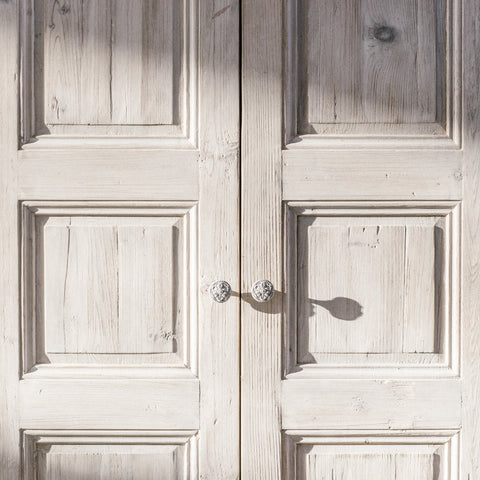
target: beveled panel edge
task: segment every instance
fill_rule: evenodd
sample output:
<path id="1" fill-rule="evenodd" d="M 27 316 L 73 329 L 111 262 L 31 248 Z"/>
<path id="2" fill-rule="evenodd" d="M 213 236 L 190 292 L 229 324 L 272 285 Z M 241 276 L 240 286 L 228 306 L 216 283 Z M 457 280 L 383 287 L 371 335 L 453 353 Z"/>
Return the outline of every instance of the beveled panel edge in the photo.
<path id="1" fill-rule="evenodd" d="M 438 378 L 459 377 L 461 373 L 461 347 L 460 342 L 461 308 L 461 201 L 440 200 L 438 201 L 333 201 L 284 201 L 284 282 L 285 286 L 284 315 L 283 374 L 285 379 L 358 378 Z M 444 355 L 438 354 L 438 362 L 428 365 L 410 362 L 391 362 L 381 366 L 374 362 L 347 366 L 335 362 L 323 366 L 315 364 L 299 364 L 297 358 L 297 325 L 296 321 L 297 287 L 296 275 L 297 269 L 297 250 L 298 216 L 354 216 L 403 216 L 407 217 L 428 216 L 446 217 L 446 224 L 445 273 L 447 280 L 444 288 L 445 318 L 443 346 Z"/>
<path id="2" fill-rule="evenodd" d="M 297 463 L 297 450 L 299 445 L 346 445 L 350 446 L 361 445 L 431 445 L 446 446 L 447 454 L 444 463 L 450 474 L 445 480 L 458 480 L 460 476 L 460 429 L 451 430 L 331 430 L 282 430 L 282 449 L 284 472 L 284 480 L 296 479 Z"/>
<path id="3" fill-rule="evenodd" d="M 183 0 L 184 17 L 183 22 L 184 32 L 182 46 L 183 87 L 181 91 L 182 102 L 179 108 L 182 112 L 181 125 L 132 126 L 128 125 L 112 125 L 105 130 L 105 126 L 86 126 L 86 131 L 79 134 L 67 130 L 64 134 L 35 135 L 35 96 L 34 73 L 35 54 L 34 50 L 35 0 L 19 0 L 19 40 L 20 50 L 18 84 L 19 90 L 19 115 L 20 119 L 18 145 L 18 149 L 71 148 L 90 146 L 108 148 L 140 148 L 146 144 L 151 148 L 166 149 L 198 149 L 198 71 L 199 67 L 198 52 L 198 32 L 199 24 L 197 3 Z M 107 131 L 116 127 L 125 131 L 125 135 L 108 136 Z M 151 129 L 151 136 L 134 136 L 134 131 L 143 129 Z M 90 129 L 91 135 L 86 134 Z"/>
<path id="4" fill-rule="evenodd" d="M 114 378 L 197 378 L 198 372 L 198 251 L 198 202 L 88 201 L 21 201 L 18 203 L 20 224 L 20 265 L 21 305 L 20 314 L 21 336 L 21 364 L 20 379 L 44 378 L 93 378 L 101 377 Z M 35 308 L 35 220 L 37 216 L 69 215 L 86 216 L 123 216 L 129 214 L 139 217 L 146 216 L 176 216 L 183 217 L 184 226 L 183 239 L 184 248 L 183 253 L 184 310 L 183 365 L 173 364 L 150 364 L 145 367 L 133 364 L 104 365 L 70 364 L 72 365 L 38 364 L 36 359 Z"/>
<path id="5" fill-rule="evenodd" d="M 147 446 L 154 445 L 177 445 L 186 448 L 185 467 L 189 480 L 194 480 L 198 478 L 198 430 L 67 430 L 32 430 L 28 429 L 21 432 L 22 452 L 22 471 L 26 480 L 35 480 L 36 462 L 36 451 L 37 445 L 117 445 L 143 445 Z"/>

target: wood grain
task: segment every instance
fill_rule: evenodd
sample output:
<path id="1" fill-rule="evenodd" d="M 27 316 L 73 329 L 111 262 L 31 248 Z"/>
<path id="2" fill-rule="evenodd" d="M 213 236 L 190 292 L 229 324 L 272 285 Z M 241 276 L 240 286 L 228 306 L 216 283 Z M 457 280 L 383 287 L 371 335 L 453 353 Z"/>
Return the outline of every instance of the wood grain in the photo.
<path id="1" fill-rule="evenodd" d="M 20 347 L 19 339 L 18 266 L 17 262 L 19 251 L 18 239 L 17 196 L 16 154 L 18 134 L 17 130 L 18 120 L 18 68 L 19 48 L 18 43 L 19 33 L 18 29 L 19 19 L 17 1 L 1 1 L 0 6 L 0 60 L 2 67 L 0 75 L 0 212 L 2 227 L 0 238 L 0 290 L 1 294 L 0 309 L 0 368 L 1 372 L 0 383 L 0 480 L 20 480 L 20 436 L 18 420 L 18 363 Z"/>
<path id="2" fill-rule="evenodd" d="M 192 150 L 182 151 L 176 150 L 104 149 L 100 148 L 78 149 L 63 148 L 44 151 L 31 150 L 20 152 L 18 165 L 19 177 L 19 195 L 24 199 L 77 200 L 81 199 L 88 200 L 96 199 L 111 200 L 198 200 L 198 152 Z"/>
<path id="3" fill-rule="evenodd" d="M 28 380 L 20 383 L 20 393 L 19 414 L 21 427 L 35 429 L 86 429 L 99 430 L 103 429 L 182 430 L 195 430 L 199 428 L 199 383 L 197 379 L 179 379 L 149 380 L 129 379 L 117 380 L 93 379 L 81 380 L 64 379 L 60 380 Z M 106 399 L 114 400 L 109 403 Z M 132 391 L 135 395 L 132 400 Z"/>
<path id="4" fill-rule="evenodd" d="M 282 2 L 278 0 L 248 0 L 242 3 L 243 24 L 242 29 L 242 106 L 243 118 L 242 141 L 242 218 L 241 222 L 242 280 L 242 333 L 241 337 L 242 439 L 242 478 L 249 480 L 257 479 L 274 480 L 281 478 L 281 448 L 279 391 L 281 375 L 282 335 L 282 296 L 281 185 L 282 102 Z M 276 293 L 269 303 L 260 305 L 251 299 L 250 290 L 255 281 L 266 279 L 273 283 Z"/>
<path id="5" fill-rule="evenodd" d="M 283 200 L 343 200 L 347 199 L 364 200 L 399 200 L 406 199 L 413 200 L 428 199 L 445 200 L 462 198 L 462 153 L 448 150 L 430 151 L 401 151 L 393 148 L 389 150 L 376 151 L 366 150 L 342 151 L 335 149 L 324 153 L 314 149 L 302 150 L 288 150 L 283 152 Z"/>
<path id="6" fill-rule="evenodd" d="M 340 5 L 330 2 L 315 1 L 306 3 L 298 2 L 299 14 L 298 26 L 300 61 L 299 69 L 300 119 L 300 133 L 315 133 L 311 124 L 334 123 L 378 123 L 380 129 L 386 124 L 443 122 L 445 103 L 444 81 L 446 73 L 444 64 L 437 65 L 437 60 L 445 57 L 436 55 L 445 49 L 444 3 L 431 0 L 408 2 L 366 0 L 344 2 Z M 393 28 L 393 38 L 389 41 L 382 41 L 375 38 L 375 29 L 383 27 Z"/>
<path id="7" fill-rule="evenodd" d="M 199 471 L 200 478 L 215 480 L 237 480 L 240 476 L 240 400 L 239 377 L 240 373 L 239 344 L 240 319 L 239 314 L 240 269 L 239 248 L 239 131 L 240 127 L 239 94 L 239 39 L 240 1 L 206 0 L 198 3 L 200 42 L 199 58 L 200 66 L 199 78 L 201 105 L 199 140 L 200 150 L 199 179 L 200 190 L 199 203 L 199 277 L 200 281 L 199 304 L 199 335 L 200 339 L 199 374 L 201 385 L 200 440 Z M 210 284 L 218 280 L 225 280 L 232 286 L 233 296 L 224 304 L 214 302 L 208 292 Z"/>
<path id="8" fill-rule="evenodd" d="M 478 107 L 478 87 L 480 80 L 480 3 L 475 0 L 465 0 L 463 18 L 464 26 L 464 89 L 465 93 L 464 124 L 465 168 L 463 257 L 463 284 L 462 367 L 463 385 L 462 400 L 462 414 L 465 419 L 462 435 L 462 449 L 461 466 L 462 478 L 473 480 L 480 476 L 480 418 L 478 414 L 480 402 L 480 303 L 478 294 L 480 287 L 480 225 L 480 163 L 479 159 L 480 145 L 480 111 Z M 462 22 L 462 17 L 459 13 L 454 19 L 458 22 Z"/>
<path id="9" fill-rule="evenodd" d="M 43 29 L 37 32 L 44 40 L 44 50 L 45 124 L 50 125 L 97 125 L 116 124 L 134 125 L 171 124 L 178 123 L 182 32 L 182 3 L 170 0 L 130 2 L 122 1 L 118 2 L 74 1 L 64 4 L 54 0 L 46 0 L 36 15 L 43 16 Z"/>
<path id="10" fill-rule="evenodd" d="M 309 429 L 313 428 L 350 429 L 354 431 L 360 429 L 456 429 L 461 426 L 460 400 L 461 396 L 461 383 L 458 379 L 426 380 L 409 381 L 405 380 L 328 380 L 287 380 L 282 382 L 282 428 L 287 429 Z"/>

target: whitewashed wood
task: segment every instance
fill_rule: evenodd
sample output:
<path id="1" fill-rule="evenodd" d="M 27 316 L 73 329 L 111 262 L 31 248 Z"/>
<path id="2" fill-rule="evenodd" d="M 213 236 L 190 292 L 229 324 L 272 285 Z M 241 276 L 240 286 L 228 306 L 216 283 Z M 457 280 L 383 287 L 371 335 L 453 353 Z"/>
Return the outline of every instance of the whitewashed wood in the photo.
<path id="1" fill-rule="evenodd" d="M 196 271 L 196 207 L 194 203 L 122 202 L 23 202 L 22 209 L 23 251 L 22 255 L 24 339 L 24 372 L 57 377 L 56 367 L 63 364 L 61 376 L 73 371 L 64 365 L 77 365 L 94 367 L 120 365 L 135 367 L 142 365 L 187 367 L 195 374 L 197 366 L 197 321 L 195 297 L 190 293 L 196 291 L 196 277 L 189 277 L 189 271 Z M 158 368 L 150 368 L 147 376 L 161 373 Z M 117 375 L 122 371 L 117 367 L 110 374 Z M 177 368 L 174 373 L 184 376 Z"/>
<path id="2" fill-rule="evenodd" d="M 43 17 L 43 28 L 38 33 L 44 37 L 44 48 L 45 124 L 53 124 L 174 124 L 173 105 L 179 99 L 174 97 L 179 79 L 174 77 L 176 50 L 174 46 L 180 46 L 182 38 L 175 38 L 174 31 L 181 32 L 181 2 L 163 1 L 159 3 L 146 0 L 138 3 L 125 2 L 103 3 L 74 1 L 64 5 L 52 0 L 45 0 L 42 10 L 35 14 Z"/>
<path id="3" fill-rule="evenodd" d="M 170 470 L 173 478 L 239 478 L 239 204 L 238 152 L 239 148 L 239 6 L 233 3 L 172 1 L 58 3 L 49 1 L 11 0 L 0 7 L 12 28 L 3 45 L 10 48 L 1 77 L 1 105 L 15 114 L 2 117 L 2 170 L 8 190 L 1 189 L 7 202 L 1 205 L 9 238 L 1 238 L 2 251 L 9 252 L 3 280 L 8 298 L 1 352 L 8 357 L 4 387 L 11 393 L 1 407 L 2 433 L 2 479 L 20 478 L 21 429 L 66 430 L 61 445 L 74 444 L 75 431 L 84 427 L 93 438 L 99 430 L 118 431 L 120 443 L 130 444 L 128 430 L 150 432 L 189 430 L 199 445 L 198 454 L 192 452 L 188 471 L 181 465 Z M 53 247 L 37 244 L 37 256 L 46 256 L 51 269 L 37 277 L 48 284 L 48 317 L 54 317 L 47 332 L 55 358 L 49 363 L 19 365 L 23 355 L 33 358 L 42 329 L 32 329 L 18 313 L 19 293 L 27 296 L 33 292 L 25 282 L 33 267 L 19 264 L 18 247 L 36 236 L 17 217 L 28 201 L 32 216 L 49 218 L 46 239 Z M 78 111 L 61 111 L 52 125 L 45 125 L 42 100 L 50 94 L 52 73 L 67 97 L 65 104 L 81 105 Z M 57 56 L 43 49 L 46 39 L 41 34 L 49 19 L 42 6 L 54 9 L 55 32 L 64 37 L 70 49 Z M 230 281 L 237 295 L 221 307 L 210 300 L 206 286 L 220 275 Z M 171 333 L 175 314 L 184 321 L 176 339 L 148 340 L 152 321 Z M 87 326 L 69 323 L 70 337 L 56 336 L 65 320 L 90 307 Z M 57 472 L 61 477 L 94 476 L 100 472 L 84 470 L 89 462 L 76 462 L 69 472 Z M 175 361 L 158 363 L 150 350 L 174 350 Z M 67 275 L 67 307 L 58 296 L 68 260 L 71 276 Z M 133 321 L 117 334 L 114 320 L 135 315 Z M 83 18 L 84 33 L 68 23 L 73 14 Z M 119 474 L 105 473 L 111 479 L 129 475 L 128 460 Z M 174 219 L 185 216 L 185 208 L 193 218 L 180 227 Z M 97 294 L 93 302 L 83 302 L 82 293 Z M 184 289 L 175 306 L 172 290 Z M 121 269 L 134 279 L 122 284 Z M 147 311 L 136 308 L 140 297 Z M 145 479 L 151 474 L 140 470 L 136 473 Z M 132 358 L 114 361 L 114 355 Z M 197 242 L 196 232 L 201 233 L 201 246 Z M 60 78 L 67 68 L 69 78 Z M 15 118 L 20 108 L 22 120 Z"/>
<path id="4" fill-rule="evenodd" d="M 257 479 L 274 480 L 281 478 L 281 452 L 279 387 L 281 378 L 282 300 L 281 181 L 282 101 L 282 0 L 247 0 L 242 3 L 242 126 L 242 209 L 241 232 L 242 270 L 241 397 L 241 469 L 242 479 L 251 480 Z M 260 305 L 254 301 L 249 293 L 253 283 L 266 278 L 274 285 L 276 292 L 270 303 Z"/>
<path id="5" fill-rule="evenodd" d="M 0 475 L 1 480 L 20 480 L 20 469 L 19 430 L 17 406 L 18 402 L 18 357 L 20 348 L 18 322 L 19 315 L 18 302 L 18 265 L 17 261 L 19 250 L 17 235 L 18 219 L 16 162 L 18 111 L 18 58 L 19 54 L 18 39 L 19 35 L 18 26 L 19 20 L 16 1 L 0 2 L 0 40 L 3 46 L 0 50 L 0 61 L 2 65 L 0 77 L 0 204 L 2 231 L 0 238 L 0 290 L 1 294 L 0 313 L 0 367 L 1 371 L 0 390 Z"/>
<path id="6" fill-rule="evenodd" d="M 300 64 L 300 93 L 303 97 L 300 101 L 300 133 L 312 133 L 304 130 L 313 123 L 410 123 L 435 122 L 437 118 L 437 107 L 444 108 L 444 86 L 445 76 L 444 65 L 437 66 L 436 50 L 444 49 L 445 26 L 443 17 L 445 8 L 443 2 L 424 0 L 415 3 L 381 2 L 373 0 L 365 0 L 361 2 L 345 2 L 340 5 L 315 1 L 307 4 L 299 3 L 299 32 L 305 32 L 299 40 Z M 381 25 L 395 28 L 395 38 L 389 43 L 375 39 L 373 29 Z M 443 122 L 441 110 L 437 121 Z M 437 38 L 437 22 L 441 38 Z M 437 18 L 431 13 L 436 12 Z"/>
<path id="7" fill-rule="evenodd" d="M 179 90 L 181 57 L 183 2 L 168 0 L 157 1 L 147 0 L 136 2 L 122 0 L 113 2 L 111 50 L 111 122 L 117 124 L 172 124 L 179 123 Z"/>
<path id="8" fill-rule="evenodd" d="M 42 429 L 89 429 L 93 430 L 110 429 L 114 430 L 129 429 L 156 430 L 166 429 L 177 430 L 197 430 L 199 426 L 199 381 L 195 379 L 140 380 L 136 379 L 108 381 L 101 378 L 101 371 L 100 378 L 75 381 L 71 379 L 59 380 L 29 380 L 20 383 L 19 417 L 21 428 Z"/>
<path id="9" fill-rule="evenodd" d="M 98 149 L 91 148 L 87 150 L 78 150 L 67 149 L 48 151 L 20 151 L 18 168 L 19 176 L 19 195 L 24 199 L 50 199 L 55 200 L 74 199 L 133 200 L 198 200 L 198 151 L 165 151 Z"/>
<path id="10" fill-rule="evenodd" d="M 102 479 L 123 478 L 155 479 L 157 478 L 194 480 L 198 478 L 197 470 L 198 442 L 195 432 L 189 431 L 140 432 L 132 431 L 61 431 L 29 430 L 24 433 L 23 439 L 25 447 L 24 458 L 24 471 L 25 479 L 42 478 L 60 478 L 98 478 Z"/>
<path id="11" fill-rule="evenodd" d="M 327 480 L 343 478 L 376 478 L 378 469 L 387 467 L 382 478 L 402 479 L 419 478 L 458 480 L 458 462 L 459 450 L 458 431 L 420 430 L 386 431 L 340 431 L 315 431 L 288 431 L 284 434 L 285 472 L 286 478 L 305 479 L 307 474 L 318 475 L 311 478 L 323 478 Z M 377 470 L 371 472 L 367 471 L 377 466 Z M 326 467 L 327 471 L 322 472 Z"/>
<path id="12" fill-rule="evenodd" d="M 182 478 L 179 474 L 183 470 L 184 458 L 182 449 L 177 446 L 121 446 L 87 445 L 83 446 L 69 445 L 55 445 L 37 448 L 37 466 L 38 478 L 42 480 L 50 480 L 69 477 L 73 471 L 78 476 L 82 475 L 86 478 L 98 478 L 102 480 L 140 478 L 147 480 L 153 480 L 157 478 L 171 479 Z"/>
<path id="13" fill-rule="evenodd" d="M 198 25 L 194 6 L 186 0 L 176 2 L 171 0 L 131 2 L 114 2 L 103 4 L 76 1 L 69 5 L 47 0 L 18 0 L 21 8 L 21 72 L 23 88 L 21 99 L 22 128 L 22 143 L 36 142 L 40 138 L 48 144 L 66 141 L 89 143 L 90 137 L 100 135 L 120 138 L 124 136 L 151 136 L 148 141 L 165 149 L 177 137 L 183 145 L 196 144 L 197 130 L 197 71 Z M 104 143 L 108 145 L 108 138 L 104 137 Z M 63 61 L 69 68 L 61 66 Z"/>
<path id="14" fill-rule="evenodd" d="M 390 150 L 374 151 L 356 150 L 352 152 L 344 152 L 335 150 L 328 152 L 321 152 L 313 150 L 288 150 L 283 152 L 283 200 L 343 200 L 347 199 L 394 200 L 408 199 L 413 200 L 427 199 L 444 200 L 462 198 L 462 152 L 438 151 L 419 151 L 404 152 L 392 149 Z"/>
<path id="15" fill-rule="evenodd" d="M 199 478 L 213 480 L 238 480 L 240 476 L 240 357 L 239 353 L 240 317 L 239 195 L 240 183 L 239 171 L 240 97 L 239 72 L 240 4 L 238 0 L 204 0 L 190 3 L 198 6 L 200 40 L 199 59 L 200 66 L 199 79 L 201 106 L 199 125 L 200 162 L 199 167 L 199 276 L 200 285 L 199 304 L 199 376 L 201 384 L 200 399 Z M 212 300 L 209 293 L 210 284 L 218 280 L 226 280 L 232 287 L 232 296 L 226 303 L 220 304 Z"/>
<path id="16" fill-rule="evenodd" d="M 435 238 L 437 228 L 446 235 L 444 222 L 437 216 L 417 219 L 372 217 L 344 217 L 331 218 L 313 217 L 300 217 L 298 224 L 298 319 L 299 361 L 303 363 L 316 353 L 438 353 L 438 324 L 443 318 L 437 318 L 435 291 L 447 291 L 442 276 L 445 253 L 441 244 L 436 247 Z"/>
<path id="17" fill-rule="evenodd" d="M 135 220 L 129 218 L 101 219 L 61 217 L 61 219 L 49 218 L 43 226 L 43 258 L 36 252 L 44 269 L 43 278 L 37 278 L 37 283 L 44 291 L 46 330 L 46 351 L 53 353 L 149 353 L 173 352 L 173 339 L 182 342 L 173 325 L 181 319 L 182 284 L 177 284 L 175 277 L 181 276 L 182 245 L 181 225 L 178 218 Z M 173 306 L 180 304 L 178 313 L 173 311 Z"/>
<path id="18" fill-rule="evenodd" d="M 480 419 L 478 415 L 480 400 L 480 330 L 478 320 L 480 316 L 480 303 L 478 293 L 480 286 L 480 245 L 478 240 L 480 233 L 480 188 L 480 164 L 479 160 L 480 144 L 479 130 L 480 120 L 478 105 L 478 84 L 480 76 L 480 24 L 479 20 L 480 6 L 476 0 L 465 0 L 464 5 L 464 88 L 465 93 L 464 126 L 465 170 L 463 260 L 463 310 L 462 343 L 463 353 L 462 374 L 464 379 L 462 413 L 465 420 L 462 435 L 461 473 L 463 478 L 470 480 L 480 477 Z M 462 15 L 456 15 L 456 22 L 462 22 Z"/>
<path id="19" fill-rule="evenodd" d="M 260 276 L 271 273 L 264 267 L 277 250 L 279 220 L 264 234 L 264 226 L 282 202 L 299 203 L 311 214 L 322 200 L 329 204 L 324 212 L 316 212 L 319 224 L 328 223 L 337 202 L 340 211 L 324 230 L 340 225 L 355 230 L 355 237 L 372 236 L 375 244 L 376 226 L 386 229 L 384 245 L 391 245 L 395 255 L 387 254 L 379 263 L 381 291 L 369 275 L 376 261 L 371 254 L 360 254 L 361 266 L 347 257 L 342 236 L 315 239 L 308 245 L 319 252 L 314 271 L 301 273 L 314 285 L 329 281 L 328 276 L 338 275 L 338 287 L 353 282 L 365 298 L 378 297 L 376 308 L 385 309 L 382 317 L 397 323 L 397 328 L 367 333 L 371 325 L 347 338 L 345 343 L 327 327 L 315 338 L 325 352 L 311 365 L 300 370 L 289 369 L 288 358 L 298 341 L 285 324 L 282 352 L 277 345 L 282 339 L 276 330 L 268 331 L 266 317 L 242 325 L 258 337 L 250 355 L 251 333 L 242 335 L 242 356 L 257 367 L 253 378 L 245 367 L 248 388 L 258 390 L 257 403 L 246 403 L 249 397 L 243 393 L 243 411 L 254 408 L 258 422 L 249 426 L 247 453 L 255 458 L 262 478 L 295 478 L 293 463 L 285 457 L 281 475 L 273 461 L 271 443 L 255 451 L 255 438 L 261 438 L 262 429 L 275 423 L 266 412 L 279 411 L 283 429 L 301 430 L 345 429 L 347 446 L 361 428 L 388 430 L 406 429 L 407 445 L 416 429 L 462 429 L 462 416 L 459 321 L 461 232 L 460 206 L 450 218 L 439 221 L 446 233 L 443 247 L 434 233 L 432 203 L 442 210 L 446 200 L 463 200 L 463 155 L 459 133 L 461 124 L 459 58 L 459 16 L 462 6 L 457 2 L 448 2 L 443 32 L 435 31 L 437 12 L 444 9 L 438 3 L 358 2 L 353 7 L 370 6 L 369 19 L 385 8 L 395 12 L 395 20 L 411 37 L 399 34 L 397 46 L 407 53 L 383 59 L 372 55 L 372 70 L 388 69 L 376 79 L 378 85 L 392 73 L 390 59 L 396 67 L 410 55 L 409 62 L 424 58 L 413 70 L 430 72 L 430 81 L 420 75 L 412 85 L 420 92 L 420 104 L 416 104 L 415 94 L 404 101 L 401 97 L 411 86 L 407 74 L 387 82 L 396 88 L 381 99 L 382 91 L 371 93 L 357 113 L 365 118 L 337 131 L 330 125 L 316 135 L 297 136 L 302 126 L 295 124 L 295 83 L 301 86 L 301 70 L 296 71 L 295 60 L 302 54 L 287 40 L 293 36 L 307 37 L 313 29 L 321 35 L 333 28 L 338 39 L 355 38 L 354 10 L 350 4 L 333 6 L 334 2 L 302 3 L 302 8 L 317 5 L 338 13 L 338 23 L 319 29 L 327 21 L 319 15 L 309 17 L 310 30 L 292 24 L 299 2 L 285 2 L 280 6 L 267 1 L 243 9 L 244 33 L 244 86 L 243 191 L 242 235 L 256 238 L 256 242 L 242 241 L 243 252 L 270 248 L 251 260 Z M 356 55 L 341 48 L 341 40 L 323 56 L 322 42 L 313 43 L 308 74 L 315 70 L 328 77 L 343 76 L 348 83 L 349 65 L 358 65 Z M 285 146 L 282 155 L 282 170 L 267 177 L 266 172 L 282 144 L 275 131 L 282 101 L 274 96 L 283 73 L 277 68 L 277 49 L 284 41 L 284 58 Z M 280 355 L 286 364 L 281 397 L 272 408 L 265 396 L 265 392 L 275 399 L 279 386 L 263 374 L 265 364 L 274 365 Z M 300 259 L 306 259 L 305 245 L 291 241 L 302 229 L 289 222 L 284 239 L 286 266 L 300 249 Z M 388 216 L 388 202 L 402 202 L 412 213 L 402 227 Z M 378 210 L 378 219 L 362 232 L 370 213 L 364 209 L 353 223 L 350 216 L 360 202 Z M 437 284 L 431 277 L 450 278 L 442 287 L 450 295 L 439 313 L 436 306 Z M 431 336 L 432 317 L 445 318 L 444 345 L 438 345 L 439 332 Z M 458 444 L 456 453 L 449 454 L 450 470 L 447 478 L 458 479 Z M 301 286 L 286 267 L 284 295 Z M 341 351 L 361 341 L 364 332 L 366 344 L 363 353 L 347 354 Z M 400 475 L 428 477 L 424 463 L 407 465 L 418 472 L 407 472 Z M 283 306 L 288 316 L 311 315 L 286 301 Z M 258 183 L 255 208 L 248 200 L 251 175 Z M 270 20 L 283 11 L 285 24 L 271 27 Z M 435 272 L 438 262 L 431 249 L 441 252 L 443 273 Z M 410 282 L 399 282 L 394 263 L 399 264 L 402 278 L 411 278 Z M 432 35 L 443 48 L 433 55 Z M 254 131 L 262 146 L 255 145 L 247 133 Z M 261 211 L 262 217 L 253 223 L 251 211 Z M 409 295 L 411 302 L 394 292 L 403 290 Z M 405 251 L 413 247 L 418 250 L 410 259 Z M 281 189 L 281 196 L 271 208 L 272 199 Z M 409 361 L 400 366 L 400 357 L 410 356 Z M 324 104 L 324 110 L 335 108 L 331 101 Z M 347 117 L 356 113 L 347 103 Z M 244 276 L 251 276 L 247 258 Z M 394 331 L 407 331 L 400 340 Z M 437 86 L 441 91 L 441 102 L 434 91 Z M 432 72 L 432 62 L 442 65 Z M 396 310 L 404 310 L 400 321 Z M 337 356 L 328 351 L 333 344 Z M 349 476 L 356 479 L 358 472 L 352 471 Z M 397 128 L 399 123 L 409 124 L 404 128 Z M 341 87 L 343 77 L 334 85 Z M 386 352 L 397 350 L 390 358 Z M 437 24 L 442 31 L 443 18 Z M 389 18 L 377 20 L 388 24 Z M 298 99 L 307 93 L 300 90 Z M 418 354 L 418 349 L 431 351 Z M 271 433 L 270 442 L 277 438 Z M 443 132 L 433 124 L 439 123 Z"/>
<path id="20" fill-rule="evenodd" d="M 283 429 L 340 428 L 356 430 L 363 428 L 374 429 L 432 429 L 436 428 L 455 429 L 461 426 L 460 402 L 461 396 L 461 382 L 457 379 L 429 380 L 337 380 L 287 380 L 282 383 L 282 425 Z"/>
<path id="21" fill-rule="evenodd" d="M 461 2 L 456 0 L 437 2 L 428 0 L 410 4 L 371 1 L 353 2 L 337 5 L 321 2 L 304 2 L 288 0 L 285 11 L 285 33 L 287 46 L 284 57 L 285 67 L 286 143 L 310 141 L 317 148 L 341 147 L 346 143 L 374 147 L 392 142 L 401 147 L 451 148 L 461 144 L 461 30 L 456 13 L 461 7 Z M 374 38 L 374 28 L 383 26 L 394 27 L 394 39 L 390 42 L 382 42 Z"/>

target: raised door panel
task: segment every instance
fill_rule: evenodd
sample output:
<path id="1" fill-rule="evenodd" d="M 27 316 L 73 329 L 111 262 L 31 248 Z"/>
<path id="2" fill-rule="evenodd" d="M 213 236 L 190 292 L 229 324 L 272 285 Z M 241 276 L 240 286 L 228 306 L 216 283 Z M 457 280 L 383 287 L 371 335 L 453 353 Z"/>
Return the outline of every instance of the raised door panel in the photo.
<path id="1" fill-rule="evenodd" d="M 349 1 L 338 4 L 332 1 L 307 1 L 288 0 L 286 13 L 287 35 L 289 47 L 286 60 L 287 143 L 302 141 L 313 135 L 319 147 L 332 137 L 359 136 L 365 141 L 367 136 L 386 137 L 413 137 L 418 144 L 425 140 L 444 139 L 443 146 L 459 141 L 459 92 L 456 88 L 460 79 L 458 49 L 459 45 L 458 4 L 453 0 L 419 0 L 412 2 L 380 1 L 375 0 Z"/>
<path id="2" fill-rule="evenodd" d="M 458 462 L 458 435 L 452 432 L 422 432 L 412 437 L 395 434 L 384 437 L 363 432 L 356 436 L 330 432 L 322 435 L 306 431 L 303 435 L 285 435 L 289 473 L 288 478 L 300 480 L 366 480 L 372 478 L 379 478 L 401 480 L 453 480 L 458 478 L 454 468 Z"/>
<path id="3" fill-rule="evenodd" d="M 392 202 L 350 203 L 291 203 L 286 203 L 287 286 L 289 290 L 289 333 L 287 350 L 290 354 L 290 371 L 298 371 L 305 367 L 341 365 L 345 367 L 376 366 L 446 367 L 458 372 L 458 349 L 459 327 L 458 315 L 459 249 L 459 205 L 453 202 L 405 204 Z"/>
<path id="4" fill-rule="evenodd" d="M 150 204 L 144 207 L 138 206 L 103 204 L 61 205 L 55 206 L 26 201 L 23 205 L 25 247 L 23 255 L 24 272 L 25 372 L 40 366 L 87 364 L 97 365 L 108 364 L 164 364 L 195 369 L 196 345 L 195 285 L 196 209 L 194 204 L 178 205 Z"/>
<path id="5" fill-rule="evenodd" d="M 184 139 L 194 143 L 195 122 L 197 21 L 196 10 L 190 1 L 154 0 L 102 2 L 73 0 L 62 1 L 52 0 L 23 0 L 24 10 L 22 19 L 23 37 L 23 91 L 22 102 L 23 144 L 32 143 L 45 136 L 51 140 L 57 135 L 82 136 L 115 135 L 148 136 Z"/>
<path id="6" fill-rule="evenodd" d="M 120 435 L 115 432 L 89 432 L 35 431 L 28 431 L 24 437 L 25 445 L 25 480 L 87 479 L 110 480 L 155 480 L 160 478 L 167 480 L 193 480 L 197 479 L 196 468 L 197 445 L 195 436 L 189 436 L 187 432 L 163 432 L 151 433 L 133 432 Z"/>

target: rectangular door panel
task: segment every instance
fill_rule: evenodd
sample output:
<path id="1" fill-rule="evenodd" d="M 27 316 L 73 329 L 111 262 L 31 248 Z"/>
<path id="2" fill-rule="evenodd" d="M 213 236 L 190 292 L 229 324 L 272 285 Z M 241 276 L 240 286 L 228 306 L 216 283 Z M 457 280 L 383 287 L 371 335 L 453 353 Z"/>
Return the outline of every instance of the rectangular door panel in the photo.
<path id="1" fill-rule="evenodd" d="M 413 438 L 398 433 L 382 437 L 368 432 L 359 433 L 358 437 L 336 432 L 297 432 L 286 435 L 286 454 L 288 458 L 289 478 L 301 480 L 337 480 L 345 478 L 354 478 L 360 480 L 365 480 L 378 477 L 391 479 L 405 480 L 415 478 L 429 480 L 453 480 L 458 478 L 455 470 L 458 463 L 458 435 L 454 432 L 416 432 Z"/>
<path id="2" fill-rule="evenodd" d="M 35 142 L 41 137 L 49 141 L 60 135 L 77 136 L 120 135 L 190 138 L 193 133 L 196 106 L 196 37 L 197 13 L 190 1 L 160 1 L 144 0 L 137 2 L 60 2 L 52 0 L 33 1 L 24 0 L 22 13 L 23 89 L 22 105 L 24 144 Z"/>
<path id="3" fill-rule="evenodd" d="M 328 146 L 331 139 L 356 136 L 369 143 L 368 137 L 374 136 L 376 143 L 384 137 L 396 137 L 401 144 L 403 136 L 418 144 L 430 141 L 431 145 L 445 146 L 459 142 L 460 111 L 460 91 L 457 87 L 461 81 L 459 49 L 461 42 L 461 31 L 459 23 L 459 3 L 453 0 L 437 1 L 429 0 L 404 3 L 369 0 L 345 2 L 340 6 L 333 2 L 288 0 L 286 4 L 286 35 L 288 43 L 286 54 L 286 143 L 301 142 L 313 134 L 317 147 Z"/>

